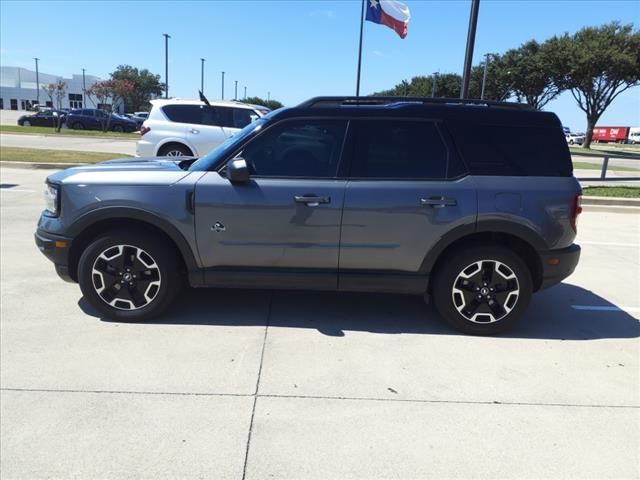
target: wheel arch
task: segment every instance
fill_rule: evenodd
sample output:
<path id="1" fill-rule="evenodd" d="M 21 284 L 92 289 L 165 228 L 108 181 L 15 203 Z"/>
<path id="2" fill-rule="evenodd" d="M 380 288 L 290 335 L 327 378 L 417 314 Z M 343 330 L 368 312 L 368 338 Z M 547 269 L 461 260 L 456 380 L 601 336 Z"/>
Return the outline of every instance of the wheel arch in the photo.
<path id="1" fill-rule="evenodd" d="M 173 137 L 169 137 L 164 139 L 157 144 L 155 152 L 156 156 L 159 156 L 159 152 L 164 148 L 168 146 L 173 144 L 182 146 L 187 148 L 191 151 L 192 155 L 197 155 L 197 151 L 192 144 L 184 139 L 180 138 Z"/>
<path id="2" fill-rule="evenodd" d="M 469 226 L 459 228 L 445 235 L 430 251 L 425 258 L 420 268 L 420 272 L 426 274 L 431 278 L 436 275 L 439 268 L 454 251 L 481 243 L 488 243 L 506 246 L 520 256 L 530 269 L 534 291 L 538 290 L 542 284 L 543 270 L 542 261 L 539 252 L 547 249 L 544 240 L 534 231 L 518 224 L 491 221 L 484 224 L 478 224 L 476 228 Z M 429 292 L 431 289 L 432 281 L 429 281 Z"/>
<path id="3" fill-rule="evenodd" d="M 191 285 L 202 285 L 202 271 L 197 262 L 194 252 L 186 239 L 178 229 L 165 220 L 147 211 L 129 208 L 120 208 L 116 207 L 97 210 L 80 218 L 69 232 L 73 238 L 69 254 L 69 260 L 68 264 L 69 274 L 73 280 L 77 281 L 78 262 L 82 253 L 91 242 L 100 235 L 114 228 L 122 229 L 135 228 L 147 231 L 164 239 L 175 249 L 189 277 Z"/>

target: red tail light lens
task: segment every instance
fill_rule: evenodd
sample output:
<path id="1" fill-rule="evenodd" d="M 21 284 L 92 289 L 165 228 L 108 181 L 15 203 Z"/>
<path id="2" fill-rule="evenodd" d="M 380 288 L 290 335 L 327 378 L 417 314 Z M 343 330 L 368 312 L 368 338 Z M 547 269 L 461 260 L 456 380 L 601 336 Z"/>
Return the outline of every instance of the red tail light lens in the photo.
<path id="1" fill-rule="evenodd" d="M 151 130 L 150 128 L 146 126 L 142 126 L 140 129 L 139 134 L 142 136 L 149 132 Z"/>
<path id="2" fill-rule="evenodd" d="M 571 226 L 577 234 L 577 225 L 578 215 L 582 213 L 581 200 L 582 196 L 578 194 L 575 194 L 572 200 L 570 216 L 570 220 Z"/>

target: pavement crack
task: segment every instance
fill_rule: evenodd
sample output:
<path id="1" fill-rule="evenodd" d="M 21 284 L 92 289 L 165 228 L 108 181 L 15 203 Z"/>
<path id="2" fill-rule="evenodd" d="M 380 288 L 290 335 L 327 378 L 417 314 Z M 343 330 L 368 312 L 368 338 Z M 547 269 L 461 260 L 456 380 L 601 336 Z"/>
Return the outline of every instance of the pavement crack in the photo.
<path id="1" fill-rule="evenodd" d="M 274 293 L 272 290 L 269 301 L 268 311 L 266 320 L 262 347 L 258 372 L 255 391 L 253 396 L 254 398 L 251 415 L 251 418 L 249 427 L 242 473 L 242 480 L 245 480 L 251 441 L 254 422 L 255 412 L 257 401 L 259 394 L 259 389 L 266 345 L 268 329 L 270 324 L 273 302 Z"/>

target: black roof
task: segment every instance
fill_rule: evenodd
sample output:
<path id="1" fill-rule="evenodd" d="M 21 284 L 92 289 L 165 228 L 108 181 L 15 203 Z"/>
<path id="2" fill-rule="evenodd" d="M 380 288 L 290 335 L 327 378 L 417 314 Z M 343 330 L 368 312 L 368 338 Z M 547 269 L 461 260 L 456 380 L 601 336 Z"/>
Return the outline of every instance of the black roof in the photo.
<path id="1" fill-rule="evenodd" d="M 314 97 L 294 107 L 277 110 L 268 116 L 273 119 L 280 119 L 296 117 L 321 117 L 325 116 L 358 118 L 377 117 L 429 118 L 459 121 L 488 125 L 539 126 L 560 127 L 560 122 L 555 114 L 536 110 L 529 105 L 509 102 L 497 102 L 472 99 L 410 97 L 362 97 L 329 96 L 325 97 Z"/>

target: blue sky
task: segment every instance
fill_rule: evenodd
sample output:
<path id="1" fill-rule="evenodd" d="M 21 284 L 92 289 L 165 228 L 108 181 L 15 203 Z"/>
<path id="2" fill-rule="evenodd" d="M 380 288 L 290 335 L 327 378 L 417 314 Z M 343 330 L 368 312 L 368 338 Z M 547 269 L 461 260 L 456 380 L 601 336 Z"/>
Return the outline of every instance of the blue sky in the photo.
<path id="1" fill-rule="evenodd" d="M 311 96 L 325 94 L 354 95 L 355 86 L 360 4 L 358 0 L 328 1 L 298 0 L 277 1 L 85 2 L 41 2 L 2 0 L 0 4 L 0 64 L 34 69 L 33 57 L 40 57 L 40 71 L 67 76 L 86 68 L 87 73 L 105 77 L 120 63 L 148 68 L 164 77 L 164 32 L 171 34 L 169 49 L 169 83 L 171 96 L 195 97 L 200 84 L 200 58 L 205 57 L 205 92 L 211 99 L 220 97 L 221 71 L 226 71 L 225 96 L 233 95 L 234 80 L 239 80 L 239 96 L 246 84 L 248 95 L 271 96 L 290 106 Z M 403 79 L 436 71 L 462 73 L 470 2 L 466 0 L 405 0 L 411 11 L 408 37 L 402 40 L 389 28 L 369 23 L 365 24 L 361 89 L 364 94 L 391 87 Z M 543 0 L 481 0 L 474 64 L 487 52 L 502 52 L 533 38 L 541 41 L 555 34 L 575 31 L 586 25 L 598 25 L 615 20 L 640 26 L 640 2 L 636 0 L 619 1 Z M 640 125 L 640 87 L 635 87 L 618 98 L 603 117 L 601 124 Z M 584 116 L 568 93 L 547 106 L 575 131 L 584 130 Z"/>

